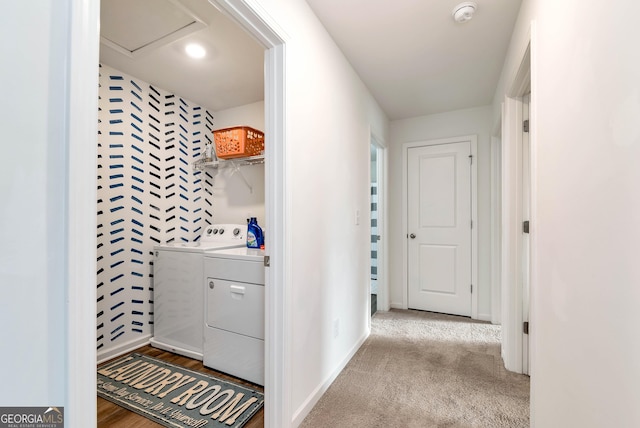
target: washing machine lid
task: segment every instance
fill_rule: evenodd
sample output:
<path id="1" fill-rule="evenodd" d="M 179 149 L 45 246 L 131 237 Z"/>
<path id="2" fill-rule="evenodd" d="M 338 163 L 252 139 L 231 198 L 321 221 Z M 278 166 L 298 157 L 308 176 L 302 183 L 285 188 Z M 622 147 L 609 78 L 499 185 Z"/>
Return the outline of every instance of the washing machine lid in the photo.
<path id="1" fill-rule="evenodd" d="M 155 250 L 169 250 L 174 251 L 197 252 L 203 253 L 207 251 L 225 249 L 229 248 L 245 246 L 245 243 L 237 242 L 225 242 L 203 243 L 199 241 L 193 242 L 173 242 L 161 245 L 155 246 Z"/>
<path id="2" fill-rule="evenodd" d="M 200 242 L 171 242 L 169 243 L 160 244 L 154 246 L 154 250 L 162 250 L 183 251 L 193 251 L 200 250 Z"/>
<path id="3" fill-rule="evenodd" d="M 262 262 L 266 254 L 264 250 L 257 249 L 253 248 L 248 248 L 245 246 L 236 248 L 218 249 L 209 251 L 208 250 L 204 257 L 212 257 L 228 259 L 249 261 L 253 261 Z"/>

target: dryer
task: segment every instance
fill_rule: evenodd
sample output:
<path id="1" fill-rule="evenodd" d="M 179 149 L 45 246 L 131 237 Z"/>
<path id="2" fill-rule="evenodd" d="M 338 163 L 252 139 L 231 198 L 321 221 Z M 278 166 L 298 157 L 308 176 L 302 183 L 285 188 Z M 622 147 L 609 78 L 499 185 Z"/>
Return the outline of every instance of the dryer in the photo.
<path id="1" fill-rule="evenodd" d="M 203 355 L 203 317 L 204 309 L 203 272 L 203 257 L 206 252 L 211 250 L 246 246 L 246 224 L 214 224 L 206 227 L 199 241 L 189 242 L 177 242 L 154 246 L 153 288 L 154 314 L 153 336 L 150 341 L 152 346 L 202 361 Z"/>
<path id="2" fill-rule="evenodd" d="M 264 250 L 254 249 L 244 247 L 206 252 L 204 258 L 205 292 L 204 342 L 203 365 L 264 386 L 265 283 Z"/>

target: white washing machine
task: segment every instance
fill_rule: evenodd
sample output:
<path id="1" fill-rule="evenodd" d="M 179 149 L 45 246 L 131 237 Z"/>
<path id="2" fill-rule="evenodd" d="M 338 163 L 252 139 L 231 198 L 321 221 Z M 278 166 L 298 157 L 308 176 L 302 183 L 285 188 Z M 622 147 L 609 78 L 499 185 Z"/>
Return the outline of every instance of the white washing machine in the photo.
<path id="1" fill-rule="evenodd" d="M 247 226 L 239 224 L 215 224 L 207 226 L 199 241 L 191 242 L 175 242 L 154 247 L 154 279 L 153 283 L 154 317 L 153 336 L 150 342 L 153 346 L 192 358 L 202 360 L 203 356 L 203 330 L 204 294 L 202 286 L 203 280 L 203 256 L 206 251 L 236 247 L 246 247 L 246 236 Z"/>
<path id="2" fill-rule="evenodd" d="M 252 249 L 244 247 L 207 252 L 204 257 L 205 285 L 205 308 L 203 365 L 224 372 L 260 385 L 264 385 L 265 283 L 264 250 Z"/>

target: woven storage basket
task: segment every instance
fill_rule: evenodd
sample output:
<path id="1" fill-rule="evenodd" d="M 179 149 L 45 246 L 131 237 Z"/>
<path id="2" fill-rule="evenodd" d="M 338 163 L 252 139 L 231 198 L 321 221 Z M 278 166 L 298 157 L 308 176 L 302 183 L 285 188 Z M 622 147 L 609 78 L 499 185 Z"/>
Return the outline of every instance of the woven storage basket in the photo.
<path id="1" fill-rule="evenodd" d="M 254 156 L 262 154 L 264 150 L 264 133 L 258 130 L 245 126 L 227 128 L 213 131 L 217 158 L 226 159 Z"/>

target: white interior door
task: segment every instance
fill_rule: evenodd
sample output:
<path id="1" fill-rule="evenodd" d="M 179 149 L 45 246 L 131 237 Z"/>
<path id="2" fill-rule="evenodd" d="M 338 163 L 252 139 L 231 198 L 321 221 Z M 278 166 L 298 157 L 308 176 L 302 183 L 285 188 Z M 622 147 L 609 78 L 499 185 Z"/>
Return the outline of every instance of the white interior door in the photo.
<path id="1" fill-rule="evenodd" d="M 408 267 L 408 308 L 467 316 L 471 315 L 472 242 L 471 237 L 472 204 L 471 191 L 471 144 L 467 141 L 447 144 L 413 147 L 408 149 L 407 162 L 408 172 L 407 183 Z"/>

